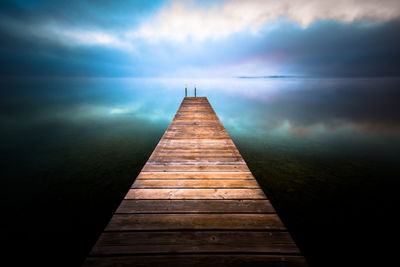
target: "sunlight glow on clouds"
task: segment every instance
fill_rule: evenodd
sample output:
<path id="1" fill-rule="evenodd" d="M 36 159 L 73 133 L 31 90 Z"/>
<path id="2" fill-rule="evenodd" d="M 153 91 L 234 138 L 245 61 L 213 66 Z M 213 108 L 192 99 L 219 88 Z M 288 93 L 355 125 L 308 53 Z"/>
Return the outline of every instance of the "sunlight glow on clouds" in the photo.
<path id="1" fill-rule="evenodd" d="M 43 24 L 27 25 L 16 20 L 10 20 L 6 23 L 20 32 L 28 31 L 36 36 L 47 39 L 52 39 L 69 46 L 100 46 L 114 48 L 127 51 L 134 51 L 136 42 L 145 42 L 155 43 L 161 41 L 185 42 L 189 40 L 202 41 L 210 39 L 217 40 L 239 32 L 248 32 L 256 34 L 267 25 L 273 28 L 276 23 L 283 18 L 296 22 L 305 27 L 318 20 L 334 20 L 344 22 L 351 22 L 357 20 L 386 21 L 392 19 L 400 18 L 400 1 L 396 0 L 301 0 L 230 0 L 218 3 L 206 4 L 200 1 L 188 1 L 174 0 L 159 8 L 154 15 L 149 16 L 136 25 L 122 29 L 106 30 L 95 25 L 85 28 L 81 28 L 69 25 L 57 20 L 48 21 Z"/>
<path id="2" fill-rule="evenodd" d="M 153 42 L 163 39 L 167 39 L 175 41 L 183 41 L 187 39 L 202 40 L 207 38 L 216 39 L 235 33 L 247 30 L 255 33 L 266 23 L 285 17 L 306 27 L 316 20 L 335 20 L 343 22 L 351 22 L 357 20 L 367 20 L 384 21 L 400 17 L 400 1 L 396 0 L 337 0 L 333 1 L 323 0 L 249 0 L 245 1 L 233 0 L 220 5 L 215 5 L 204 7 L 198 6 L 195 2 L 179 1 L 174 1 L 169 5 L 163 8 L 153 17 L 144 22 L 137 31 L 130 33 L 134 36 L 143 37 Z"/>

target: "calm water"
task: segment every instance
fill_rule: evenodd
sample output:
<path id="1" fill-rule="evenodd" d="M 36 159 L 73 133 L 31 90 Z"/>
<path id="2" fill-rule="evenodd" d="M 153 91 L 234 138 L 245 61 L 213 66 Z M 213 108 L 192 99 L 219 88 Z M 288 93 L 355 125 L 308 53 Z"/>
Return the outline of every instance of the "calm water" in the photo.
<path id="1" fill-rule="evenodd" d="M 310 78 L 262 79 L 169 79 L 53 78 L 3 79 L 0 83 L 0 142 L 1 156 L 2 235 L 10 251 L 19 254 L 21 250 L 34 252 L 29 261 L 37 261 L 44 265 L 55 259 L 61 265 L 78 266 L 85 257 L 171 121 L 182 99 L 186 83 L 191 89 L 195 82 L 198 86 L 198 95 L 207 97 L 253 172 L 312 266 L 327 266 L 345 262 L 359 262 L 361 255 L 379 255 L 380 251 L 390 251 L 389 242 L 394 225 L 392 213 L 397 212 L 400 156 L 400 79 L 314 79 Z M 343 261 L 349 254 L 353 259 Z"/>

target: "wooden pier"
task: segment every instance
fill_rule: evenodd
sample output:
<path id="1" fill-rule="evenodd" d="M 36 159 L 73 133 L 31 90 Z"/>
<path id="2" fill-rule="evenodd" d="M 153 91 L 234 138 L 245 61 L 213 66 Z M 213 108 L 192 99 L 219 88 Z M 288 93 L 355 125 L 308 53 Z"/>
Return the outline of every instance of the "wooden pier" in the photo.
<path id="1" fill-rule="evenodd" d="M 84 263 L 84 266 L 281 266 L 307 266 L 293 240 L 250 171 L 206 97 L 185 97 L 177 113 L 152 154 L 140 173 Z"/>

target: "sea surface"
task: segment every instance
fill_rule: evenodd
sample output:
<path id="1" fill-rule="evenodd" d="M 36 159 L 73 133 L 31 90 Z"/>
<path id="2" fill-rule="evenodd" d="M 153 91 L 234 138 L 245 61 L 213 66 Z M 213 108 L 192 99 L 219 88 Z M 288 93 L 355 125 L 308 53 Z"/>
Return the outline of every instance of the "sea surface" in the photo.
<path id="1" fill-rule="evenodd" d="M 348 263 L 356 264 L 363 260 L 389 260 L 395 248 L 389 245 L 393 231 L 397 226 L 394 221 L 399 205 L 400 143 L 400 78 L 326 78 L 272 77 L 215 79 L 121 78 L 0 78 L 0 88 L 1 226 L 3 243 L 16 262 L 27 260 L 53 266 L 79 266 L 93 245 L 171 121 L 183 98 L 185 84 L 191 97 L 195 83 L 198 96 L 207 96 L 214 109 L 258 181 L 272 202 L 311 266 L 344 266 Z"/>

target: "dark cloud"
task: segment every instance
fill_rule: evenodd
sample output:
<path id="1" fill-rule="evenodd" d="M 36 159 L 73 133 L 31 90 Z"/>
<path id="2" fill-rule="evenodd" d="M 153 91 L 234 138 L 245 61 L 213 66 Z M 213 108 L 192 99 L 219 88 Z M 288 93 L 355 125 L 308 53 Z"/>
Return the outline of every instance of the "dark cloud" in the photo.
<path id="1" fill-rule="evenodd" d="M 282 26 L 270 33 L 253 49 L 257 51 L 255 56 L 268 61 L 274 55 L 279 55 L 278 61 L 273 63 L 283 65 L 288 71 L 298 74 L 317 76 L 400 76 L 400 54 L 398 48 L 400 44 L 400 24 L 399 20 L 382 23 L 363 22 L 343 23 L 332 21 L 318 21 L 304 29 L 294 24 L 289 24 Z"/>
<path id="2" fill-rule="evenodd" d="M 150 1 L 132 0 L 134 1 L 118 1 L 92 0 L 81 1 L 77 0 L 61 1 L 42 0 L 38 1 L 21 0 L 17 1 L 13 0 L 5 0 L 0 2 L 0 16 L 30 23 L 56 21 L 61 23 L 83 27 L 96 27 L 120 29 L 122 27 L 131 27 L 139 23 L 144 16 L 147 16 L 156 10 L 163 1 L 162 0 Z"/>

